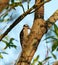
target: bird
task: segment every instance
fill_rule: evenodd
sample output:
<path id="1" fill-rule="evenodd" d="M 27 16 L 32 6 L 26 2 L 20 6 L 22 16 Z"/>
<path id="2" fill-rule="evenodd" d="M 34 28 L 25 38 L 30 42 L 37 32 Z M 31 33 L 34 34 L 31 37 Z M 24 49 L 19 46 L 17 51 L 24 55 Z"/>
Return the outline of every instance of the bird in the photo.
<path id="1" fill-rule="evenodd" d="M 30 33 L 30 28 L 26 23 L 23 27 L 23 28 L 20 33 L 20 41 L 21 45 L 24 43 Z"/>

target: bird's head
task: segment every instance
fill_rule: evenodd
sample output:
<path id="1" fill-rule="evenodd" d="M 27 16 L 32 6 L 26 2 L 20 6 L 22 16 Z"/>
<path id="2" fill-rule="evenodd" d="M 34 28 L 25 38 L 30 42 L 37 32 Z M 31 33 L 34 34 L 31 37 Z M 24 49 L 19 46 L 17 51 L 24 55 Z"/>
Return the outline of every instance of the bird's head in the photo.
<path id="1" fill-rule="evenodd" d="M 30 29 L 29 25 L 27 24 L 26 23 L 23 27 L 25 30 L 25 28 Z"/>

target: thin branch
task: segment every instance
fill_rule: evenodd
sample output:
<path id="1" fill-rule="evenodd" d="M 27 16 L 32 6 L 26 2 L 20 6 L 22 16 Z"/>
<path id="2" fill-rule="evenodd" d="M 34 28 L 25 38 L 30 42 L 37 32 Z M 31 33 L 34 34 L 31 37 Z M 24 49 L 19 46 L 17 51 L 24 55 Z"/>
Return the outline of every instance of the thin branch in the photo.
<path id="1" fill-rule="evenodd" d="M 27 0 L 27 7 L 29 10 L 29 6 L 30 0 Z"/>
<path id="2" fill-rule="evenodd" d="M 25 14 L 25 10 L 23 5 L 22 4 L 22 9 Z"/>

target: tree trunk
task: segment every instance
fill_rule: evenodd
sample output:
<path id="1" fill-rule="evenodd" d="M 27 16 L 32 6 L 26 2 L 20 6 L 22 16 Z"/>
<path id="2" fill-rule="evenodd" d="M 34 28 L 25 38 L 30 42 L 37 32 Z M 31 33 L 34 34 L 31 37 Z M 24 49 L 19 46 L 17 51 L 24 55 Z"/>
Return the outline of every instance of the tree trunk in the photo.
<path id="1" fill-rule="evenodd" d="M 22 52 L 20 58 L 18 62 L 16 65 L 30 65 L 31 61 L 36 51 L 37 50 L 38 44 L 40 42 L 40 39 L 41 39 L 42 35 L 44 32 L 42 33 L 42 31 L 41 31 L 43 29 L 44 30 L 45 28 L 43 28 L 40 30 L 40 27 L 38 28 L 38 23 L 39 25 L 44 25 L 45 24 L 44 21 L 41 19 L 40 18 L 43 18 L 44 15 L 44 7 L 43 6 L 35 12 L 35 18 L 34 18 L 34 23 L 32 27 L 30 35 L 28 36 L 28 40 L 25 42 L 25 45 L 24 48 L 22 48 Z M 39 3 L 42 2 L 43 0 L 35 0 L 35 3 Z M 38 34 L 39 31 L 41 32 Z M 40 36 L 38 37 L 38 35 Z M 36 30 L 38 30 L 36 31 Z M 40 34 L 42 34 L 40 35 Z M 24 44 L 24 43 L 23 44 Z M 22 47 L 23 47 L 23 46 Z"/>

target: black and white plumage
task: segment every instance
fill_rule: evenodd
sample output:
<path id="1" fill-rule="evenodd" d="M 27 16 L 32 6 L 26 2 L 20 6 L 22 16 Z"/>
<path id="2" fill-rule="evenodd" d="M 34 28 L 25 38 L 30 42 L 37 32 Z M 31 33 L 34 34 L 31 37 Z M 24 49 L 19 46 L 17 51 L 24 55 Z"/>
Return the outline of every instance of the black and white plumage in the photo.
<path id="1" fill-rule="evenodd" d="M 21 45 L 22 45 L 25 39 L 26 39 L 30 32 L 30 29 L 28 25 L 26 23 L 23 27 L 22 31 L 20 33 L 20 41 Z"/>

